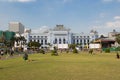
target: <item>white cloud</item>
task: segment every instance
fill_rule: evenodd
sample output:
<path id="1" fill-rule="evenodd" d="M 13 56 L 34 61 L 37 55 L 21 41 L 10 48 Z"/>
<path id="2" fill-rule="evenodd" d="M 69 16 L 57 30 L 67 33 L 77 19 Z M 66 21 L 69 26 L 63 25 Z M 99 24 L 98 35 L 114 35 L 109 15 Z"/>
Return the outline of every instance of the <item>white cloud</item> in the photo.
<path id="1" fill-rule="evenodd" d="M 114 19 L 117 20 L 119 19 L 120 21 L 120 16 L 115 16 Z"/>
<path id="2" fill-rule="evenodd" d="M 120 2 L 120 0 L 101 0 L 104 2 Z"/>
<path id="3" fill-rule="evenodd" d="M 19 2 L 23 3 L 28 2 L 33 2 L 37 0 L 0 0 L 0 1 L 11 2 Z"/>
<path id="4" fill-rule="evenodd" d="M 115 0 L 113 0 L 101 0 L 104 2 L 111 2 Z"/>
<path id="5" fill-rule="evenodd" d="M 116 16 L 114 17 L 113 17 L 111 21 L 106 21 L 105 23 L 103 20 L 101 24 L 101 22 L 96 24 L 92 25 L 92 28 L 98 30 L 98 32 L 103 33 L 101 34 L 106 34 L 112 30 L 115 29 L 119 31 L 120 31 L 120 16 Z"/>
<path id="6" fill-rule="evenodd" d="M 107 22 L 106 25 L 106 27 L 111 28 L 120 28 L 120 21 L 119 20 L 117 21 L 111 22 Z"/>
<path id="7" fill-rule="evenodd" d="M 113 17 L 114 21 L 109 22 L 105 23 L 105 26 L 109 28 L 120 28 L 120 16 L 117 16 Z"/>

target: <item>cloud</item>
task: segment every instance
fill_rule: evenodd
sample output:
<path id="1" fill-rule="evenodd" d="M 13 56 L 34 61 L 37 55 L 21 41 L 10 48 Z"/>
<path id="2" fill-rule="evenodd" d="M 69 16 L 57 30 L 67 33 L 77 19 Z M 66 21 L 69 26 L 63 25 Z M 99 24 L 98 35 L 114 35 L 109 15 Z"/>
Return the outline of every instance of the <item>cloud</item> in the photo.
<path id="1" fill-rule="evenodd" d="M 37 0 L 0 0 L 0 1 L 11 2 L 19 2 L 23 3 L 28 2 L 33 2 Z"/>
<path id="2" fill-rule="evenodd" d="M 101 0 L 104 2 L 111 2 L 115 0 L 113 0 Z"/>
<path id="3" fill-rule="evenodd" d="M 117 20 L 119 19 L 120 21 L 120 16 L 115 16 L 114 19 Z"/>
<path id="4" fill-rule="evenodd" d="M 106 25 L 106 27 L 111 28 L 120 28 L 120 21 L 119 20 L 117 21 L 111 22 L 107 22 Z"/>
<path id="5" fill-rule="evenodd" d="M 111 30 L 115 29 L 119 31 L 120 31 L 120 16 L 114 16 L 111 21 L 107 20 L 109 21 L 102 21 L 102 22 L 91 25 L 92 26 L 92 30 L 93 29 L 99 30 L 97 31 L 103 34 L 108 34 Z"/>
<path id="6" fill-rule="evenodd" d="M 112 18 L 114 19 L 114 21 L 108 22 L 105 24 L 106 27 L 111 28 L 120 28 L 120 16 L 116 16 Z"/>
<path id="7" fill-rule="evenodd" d="M 120 0 L 101 0 L 104 2 L 120 2 Z"/>

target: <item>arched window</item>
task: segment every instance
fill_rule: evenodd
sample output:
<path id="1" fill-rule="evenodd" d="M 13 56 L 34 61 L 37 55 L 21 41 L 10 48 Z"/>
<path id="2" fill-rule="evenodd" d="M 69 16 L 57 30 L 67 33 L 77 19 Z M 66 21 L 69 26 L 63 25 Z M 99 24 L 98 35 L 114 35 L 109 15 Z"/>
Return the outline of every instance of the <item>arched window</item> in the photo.
<path id="1" fill-rule="evenodd" d="M 87 43 L 89 43 L 89 39 L 88 38 Z"/>
<path id="2" fill-rule="evenodd" d="M 59 40 L 59 44 L 61 44 L 61 37 Z"/>
<path id="3" fill-rule="evenodd" d="M 67 43 L 66 42 L 65 38 L 64 40 L 63 38 L 63 44 Z"/>
<path id="4" fill-rule="evenodd" d="M 77 44 L 79 44 L 79 40 L 77 38 Z"/>
<path id="5" fill-rule="evenodd" d="M 82 43 L 82 39 L 80 39 L 80 43 Z"/>
<path id="6" fill-rule="evenodd" d="M 53 43 L 57 44 L 57 38 L 55 38 L 55 42 Z"/>
<path id="7" fill-rule="evenodd" d="M 41 44 L 43 45 L 43 40 L 41 40 Z"/>
<path id="8" fill-rule="evenodd" d="M 45 40 L 45 44 L 47 45 L 47 40 Z"/>
<path id="9" fill-rule="evenodd" d="M 39 40 L 36 41 L 39 42 Z"/>

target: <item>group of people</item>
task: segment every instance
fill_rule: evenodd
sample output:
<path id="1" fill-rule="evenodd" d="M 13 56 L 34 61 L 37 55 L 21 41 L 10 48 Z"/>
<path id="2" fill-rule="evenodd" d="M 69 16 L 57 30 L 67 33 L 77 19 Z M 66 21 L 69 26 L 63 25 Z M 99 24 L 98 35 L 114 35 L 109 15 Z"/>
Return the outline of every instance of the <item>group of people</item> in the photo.
<path id="1" fill-rule="evenodd" d="M 4 51 L 2 50 L 0 50 L 0 60 L 2 55 L 3 56 L 4 55 Z"/>
<path id="2" fill-rule="evenodd" d="M 0 55 L 3 56 L 4 54 L 4 50 L 0 50 Z"/>
<path id="3" fill-rule="evenodd" d="M 11 56 L 13 56 L 14 52 L 12 49 L 6 50 L 1 49 L 0 52 L 0 59 L 1 59 L 3 55 L 8 54 Z"/>

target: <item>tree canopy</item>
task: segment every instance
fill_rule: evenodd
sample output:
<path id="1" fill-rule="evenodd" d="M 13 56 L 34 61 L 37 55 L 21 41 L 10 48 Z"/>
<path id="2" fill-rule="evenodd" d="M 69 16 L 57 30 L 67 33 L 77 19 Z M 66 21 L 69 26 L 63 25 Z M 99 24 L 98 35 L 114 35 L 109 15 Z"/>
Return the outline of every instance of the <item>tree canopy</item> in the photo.
<path id="1" fill-rule="evenodd" d="M 28 43 L 28 46 L 31 47 L 40 47 L 42 45 L 38 42 L 32 42 L 32 41 Z"/>
<path id="2" fill-rule="evenodd" d="M 116 43 L 117 41 L 119 45 L 120 43 L 120 34 L 119 34 L 117 35 L 116 36 Z"/>

